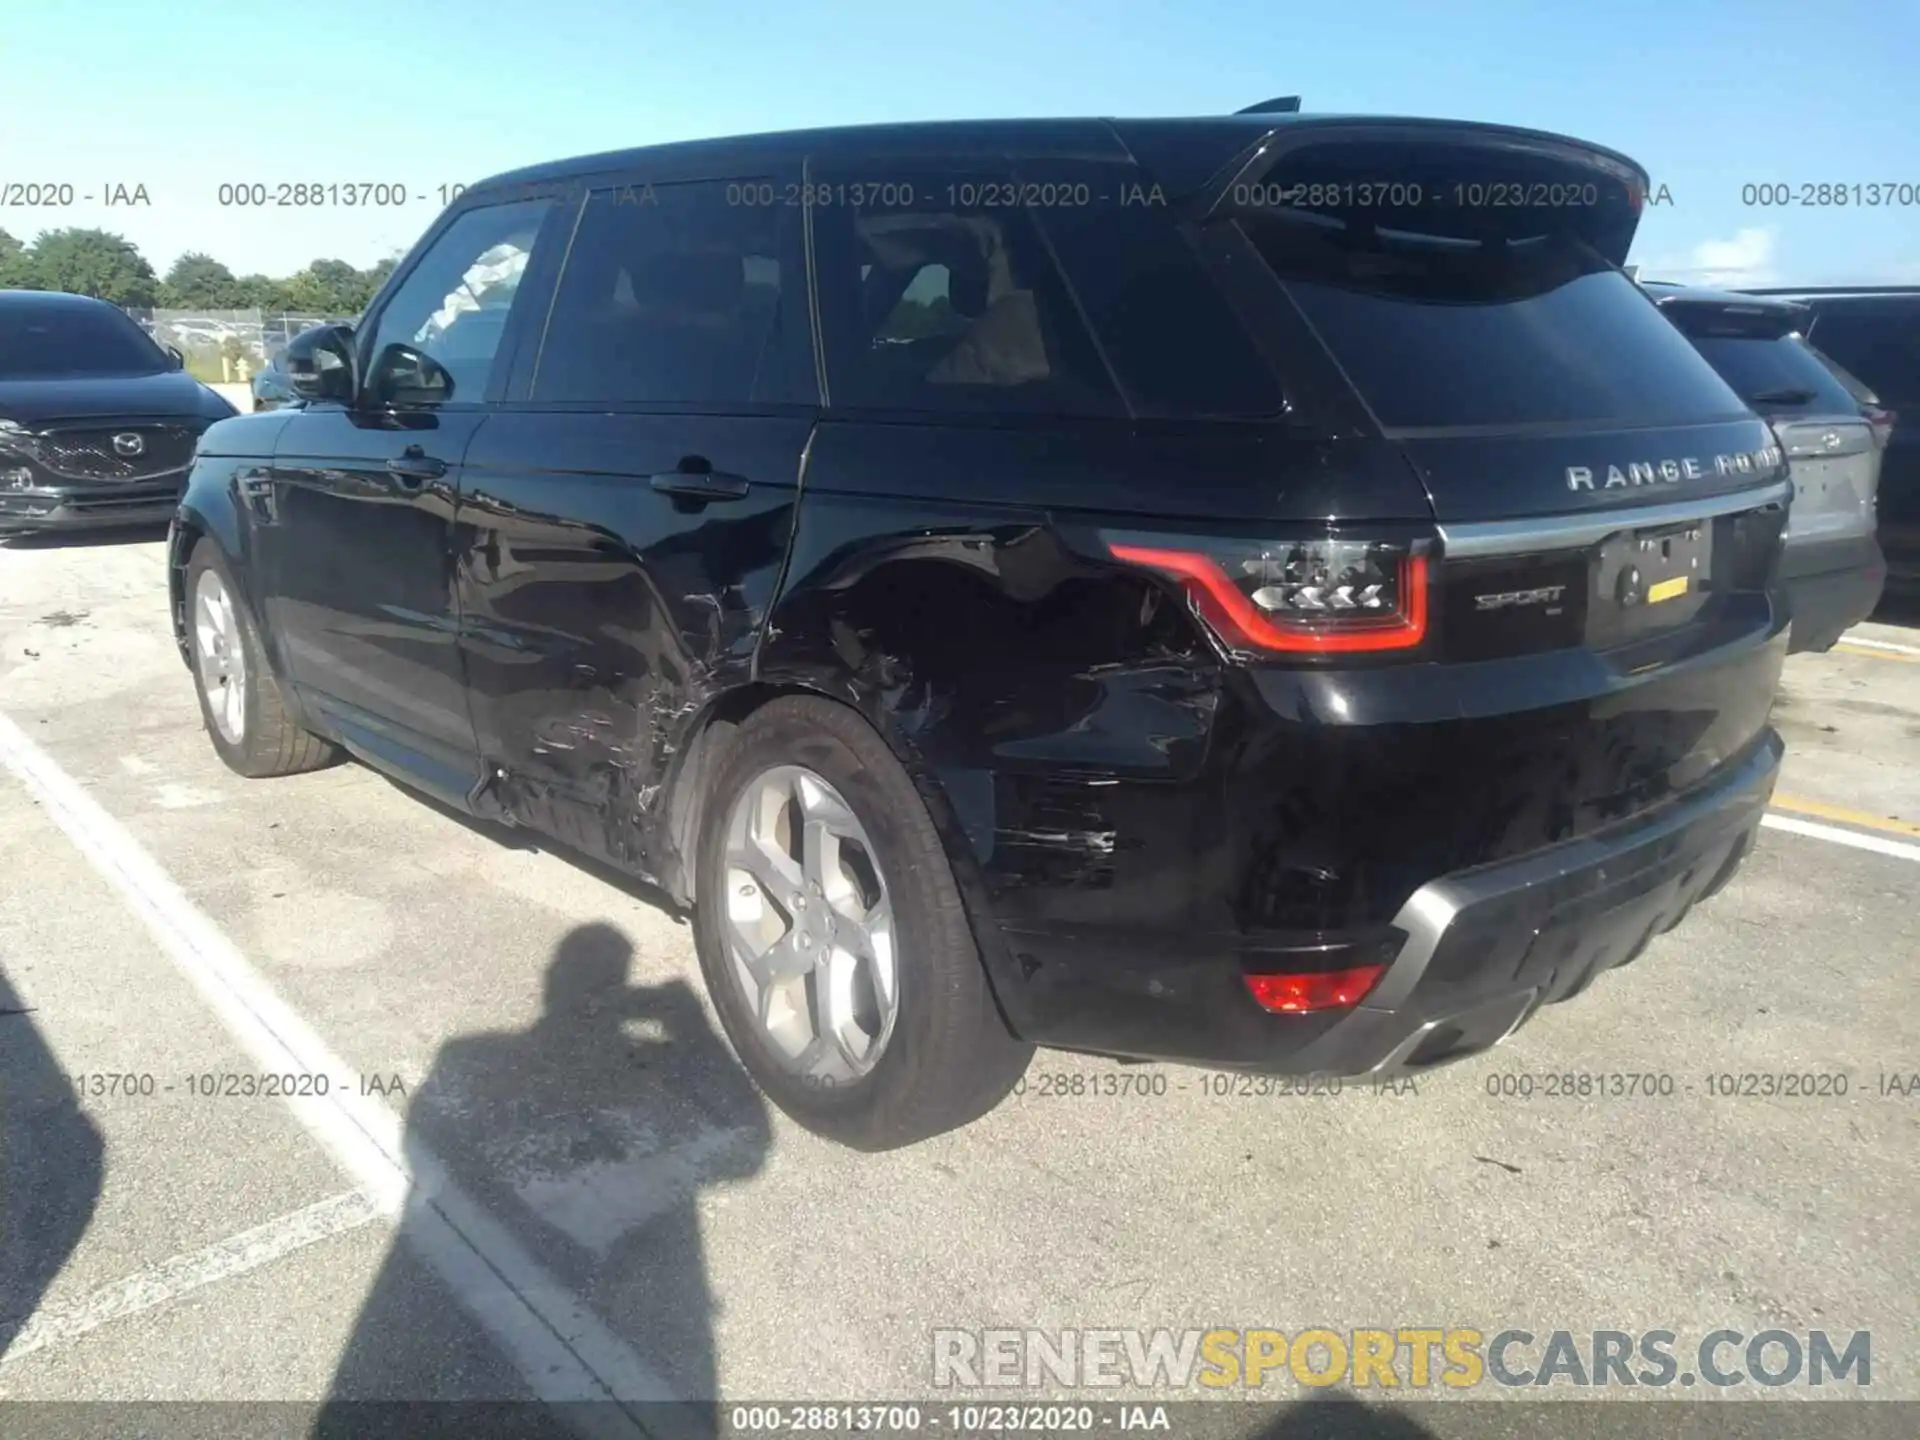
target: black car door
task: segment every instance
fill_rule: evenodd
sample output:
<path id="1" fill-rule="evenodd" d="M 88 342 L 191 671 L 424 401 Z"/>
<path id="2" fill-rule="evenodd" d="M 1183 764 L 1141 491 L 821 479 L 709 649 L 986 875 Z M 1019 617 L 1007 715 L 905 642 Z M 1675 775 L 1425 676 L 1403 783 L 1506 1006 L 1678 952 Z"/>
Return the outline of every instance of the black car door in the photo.
<path id="1" fill-rule="evenodd" d="M 368 318 L 357 341 L 362 387 L 353 404 L 314 404 L 292 416 L 279 434 L 267 495 L 254 495 L 250 510 L 265 609 L 283 664 L 306 702 L 361 755 L 449 798 L 465 798 L 478 772 L 456 636 L 457 616 L 451 579 L 454 500 L 462 457 L 487 417 L 489 388 L 504 381 L 505 337 L 521 276 L 553 201 L 520 199 L 466 209 L 445 223 Z"/>
<path id="2" fill-rule="evenodd" d="M 654 876 L 650 818 L 668 768 L 706 699 L 750 674 L 753 651 L 791 535 L 799 472 L 817 401 L 806 296 L 796 168 L 714 178 L 629 177 L 591 189 L 583 203 L 540 342 L 521 345 L 507 396 L 468 450 L 455 518 L 456 580 L 474 725 L 505 811 L 591 853 Z"/>

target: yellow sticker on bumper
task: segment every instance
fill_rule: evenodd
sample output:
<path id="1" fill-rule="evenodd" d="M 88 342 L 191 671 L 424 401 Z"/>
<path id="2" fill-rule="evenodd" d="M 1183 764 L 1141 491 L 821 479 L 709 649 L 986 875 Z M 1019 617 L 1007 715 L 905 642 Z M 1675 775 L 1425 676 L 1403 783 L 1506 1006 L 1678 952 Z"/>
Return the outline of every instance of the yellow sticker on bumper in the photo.
<path id="1" fill-rule="evenodd" d="M 1686 593 L 1689 587 L 1689 576 L 1680 576 L 1651 585 L 1647 594 L 1647 603 L 1651 604 L 1674 598 Z"/>

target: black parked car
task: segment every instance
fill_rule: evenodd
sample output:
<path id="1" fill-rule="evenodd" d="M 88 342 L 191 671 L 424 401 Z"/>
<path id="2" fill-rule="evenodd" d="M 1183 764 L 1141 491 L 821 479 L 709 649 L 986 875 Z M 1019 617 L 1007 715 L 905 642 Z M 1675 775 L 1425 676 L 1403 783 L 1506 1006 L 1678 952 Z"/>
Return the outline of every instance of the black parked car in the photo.
<path id="1" fill-rule="evenodd" d="M 233 406 L 183 371 L 179 354 L 163 350 L 126 312 L 101 300 L 57 292 L 0 290 L 0 534 L 159 522 L 169 519 L 184 488 L 193 447 L 208 424 L 237 414 Z"/>
<path id="2" fill-rule="evenodd" d="M 1920 598 L 1920 287 L 1889 286 L 1848 289 L 1761 290 L 1749 293 L 1781 296 L 1806 306 L 1814 316 L 1807 330 L 1808 340 L 1871 390 L 1864 408 L 1885 439 L 1880 486 L 1878 537 L 1887 561 L 1887 592 Z"/>
<path id="3" fill-rule="evenodd" d="M 1802 334 L 1813 322 L 1808 308 L 1775 298 L 1645 281 L 1647 292 L 1751 407 L 1766 418 L 1788 458 L 1795 490 L 1783 561 L 1783 574 L 1793 610 L 1790 651 L 1827 651 L 1848 629 L 1872 615 L 1882 593 L 1887 568 L 1876 537 L 1876 499 L 1884 451 L 1883 432 L 1869 417 L 1873 407 L 1854 392 L 1859 383 L 1809 344 Z"/>
<path id="4" fill-rule="evenodd" d="M 1264 1071 L 1349 1075 L 1413 1071 L 1482 1049 L 1641 949 L 1732 876 L 1755 835 L 1782 750 L 1767 720 L 1787 641 L 1776 585 L 1789 472 L 1768 430 L 1621 271 L 1648 183 L 1637 164 L 1593 145 L 1505 126 L 1260 114 L 1181 120 L 934 124 L 788 134 L 606 154 L 517 172 L 468 189 L 392 276 L 359 326 L 309 335 L 287 357 L 306 408 L 230 420 L 209 434 L 171 538 L 171 603 L 216 751 L 243 775 L 287 774 L 349 752 L 454 806 L 554 836 L 689 903 L 706 982 L 747 1069 L 801 1123 L 860 1147 L 901 1145 L 984 1113 L 1016 1083 L 1034 1044 Z"/>

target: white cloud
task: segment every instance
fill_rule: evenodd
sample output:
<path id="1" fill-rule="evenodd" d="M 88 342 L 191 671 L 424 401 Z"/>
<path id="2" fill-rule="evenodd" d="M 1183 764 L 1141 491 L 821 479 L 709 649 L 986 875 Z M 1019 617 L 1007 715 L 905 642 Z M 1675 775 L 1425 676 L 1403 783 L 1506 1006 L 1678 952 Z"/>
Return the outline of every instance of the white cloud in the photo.
<path id="1" fill-rule="evenodd" d="M 1742 228 L 1731 239 L 1710 239 L 1699 243 L 1683 256 L 1658 256 L 1639 266 L 1642 278 L 1679 280 L 1698 285 L 1752 287 L 1778 283 L 1779 277 L 1773 265 L 1777 232 L 1773 227 Z"/>

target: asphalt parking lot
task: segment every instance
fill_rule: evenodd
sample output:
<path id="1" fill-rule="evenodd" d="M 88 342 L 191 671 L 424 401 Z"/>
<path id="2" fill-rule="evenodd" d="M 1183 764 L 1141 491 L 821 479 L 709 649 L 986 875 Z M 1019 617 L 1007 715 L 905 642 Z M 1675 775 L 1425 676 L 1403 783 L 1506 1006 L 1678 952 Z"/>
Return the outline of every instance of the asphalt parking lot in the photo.
<path id="1" fill-rule="evenodd" d="M 279 782 L 239 780 L 212 753 L 167 625 L 160 541 L 0 547 L 0 1086 L 9 1188 L 0 1236 L 0 1399 L 481 1399 L 574 1396 L 753 1400 L 931 1395 L 935 1328 L 1471 1326 L 1483 1330 L 1872 1331 L 1874 1397 L 1920 1400 L 1920 1093 L 1903 1093 L 1920 1067 L 1920 629 L 1869 625 L 1829 655 L 1793 658 L 1776 717 L 1790 751 L 1771 824 L 1740 879 L 1642 958 L 1492 1052 L 1394 1092 L 1215 1094 L 1193 1070 L 1120 1094 L 1038 1077 L 1116 1074 L 1106 1061 L 1042 1054 L 1024 1093 L 979 1124 L 904 1152 L 863 1157 L 820 1142 L 762 1104 L 729 1054 L 703 994 L 684 923 L 573 861 L 450 816 L 353 764 Z M 1588 1098 L 1501 1093 L 1561 1072 L 1672 1077 L 1670 1093 Z M 1845 1075 L 1811 1096 L 1718 1095 L 1710 1076 Z M 223 1077 L 296 1070 L 325 1076 L 328 1094 L 248 1095 Z"/>

